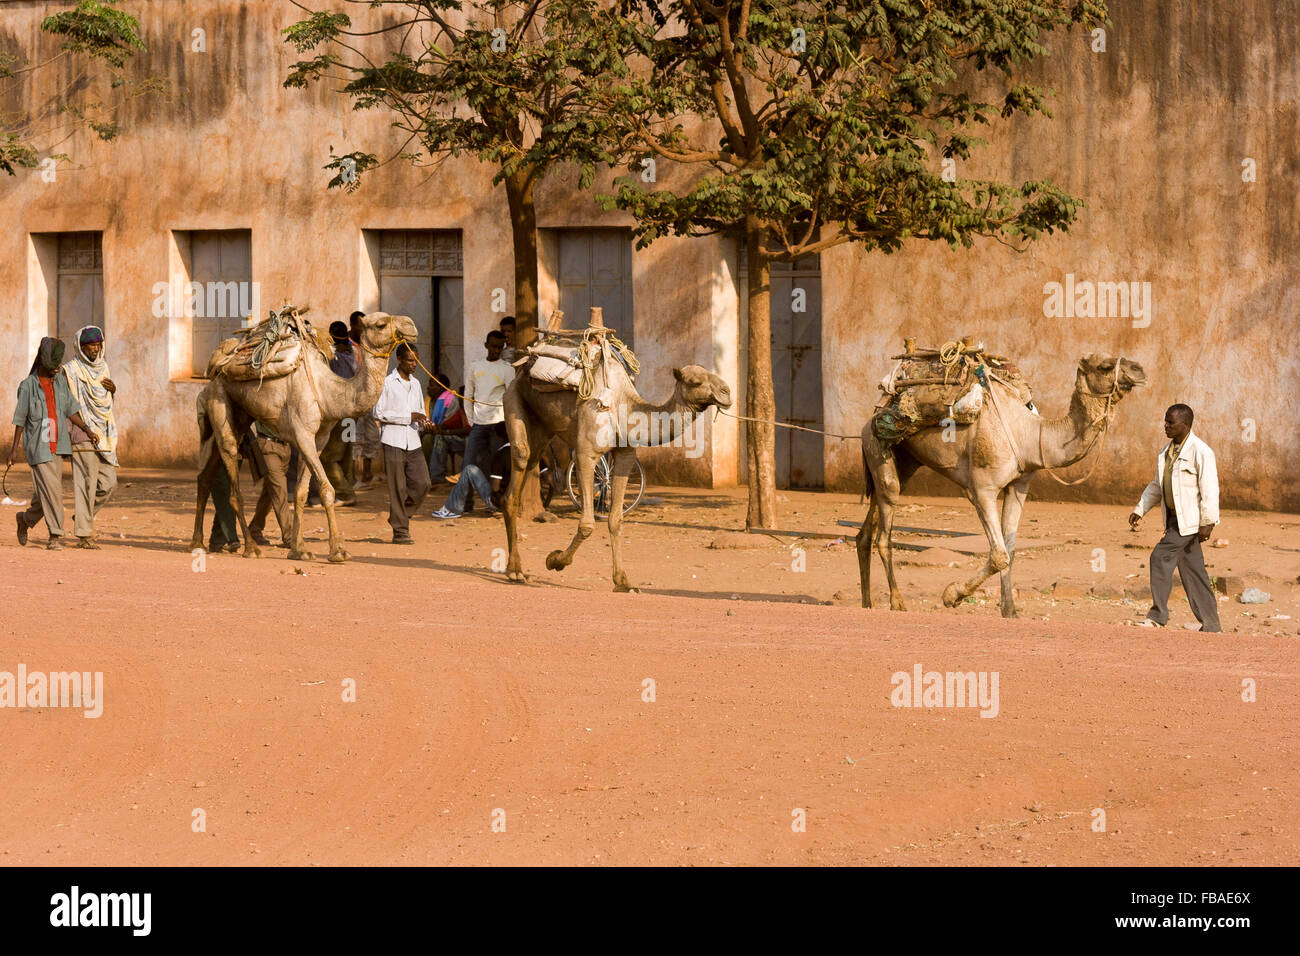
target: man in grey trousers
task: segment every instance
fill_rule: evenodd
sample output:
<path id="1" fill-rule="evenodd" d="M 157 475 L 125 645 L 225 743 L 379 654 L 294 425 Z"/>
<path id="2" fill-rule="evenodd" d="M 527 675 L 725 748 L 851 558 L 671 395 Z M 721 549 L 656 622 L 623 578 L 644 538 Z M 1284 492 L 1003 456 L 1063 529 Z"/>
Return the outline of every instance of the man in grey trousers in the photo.
<path id="1" fill-rule="evenodd" d="M 1142 515 L 1159 504 L 1165 517 L 1165 534 L 1152 552 L 1149 564 L 1152 607 L 1141 624 L 1148 627 L 1165 626 L 1169 619 L 1168 601 L 1172 590 L 1172 574 L 1176 566 L 1191 608 L 1203 632 L 1221 632 L 1216 597 L 1204 563 L 1201 544 L 1209 539 L 1219 520 L 1217 465 L 1212 449 L 1191 432 L 1194 415 L 1191 407 L 1176 403 L 1166 411 L 1164 429 L 1169 441 L 1158 458 L 1155 479 L 1147 486 L 1129 519 L 1130 528 L 1135 531 Z"/>

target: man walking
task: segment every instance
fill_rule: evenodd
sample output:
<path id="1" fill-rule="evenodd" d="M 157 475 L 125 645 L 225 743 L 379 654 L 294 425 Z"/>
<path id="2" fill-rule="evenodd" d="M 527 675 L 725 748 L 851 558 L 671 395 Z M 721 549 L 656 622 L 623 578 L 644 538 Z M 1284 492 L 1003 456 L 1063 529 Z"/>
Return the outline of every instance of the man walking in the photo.
<path id="1" fill-rule="evenodd" d="M 506 439 L 502 401 L 507 388 L 514 377 L 514 369 L 501 358 L 507 337 L 499 331 L 488 332 L 485 343 L 487 358 L 471 364 L 465 392 L 465 407 L 471 426 L 466 442 L 464 465 L 475 464 L 485 473 L 489 470 L 492 457 Z"/>
<path id="2" fill-rule="evenodd" d="M 92 442 L 89 435 L 75 424 L 71 425 L 72 467 L 74 490 L 74 529 L 80 549 L 99 549 L 95 536 L 95 520 L 100 509 L 116 490 L 118 461 L 116 453 L 117 433 L 114 405 L 116 387 L 110 376 L 104 353 L 105 344 L 102 330 L 94 325 L 78 329 L 75 339 L 77 354 L 63 368 L 71 392 L 81 410 L 81 417 L 102 437 L 99 443 Z"/>
<path id="3" fill-rule="evenodd" d="M 1201 544 L 1208 540 L 1219 519 L 1217 465 L 1212 449 L 1191 432 L 1194 416 L 1191 407 L 1176 403 L 1167 410 L 1164 420 L 1165 435 L 1170 439 L 1158 458 L 1155 479 L 1147 486 L 1129 519 L 1130 529 L 1135 530 L 1142 515 L 1160 503 L 1165 519 L 1165 534 L 1152 552 L 1150 560 L 1150 587 L 1153 605 L 1141 625 L 1149 627 L 1165 626 L 1169 618 L 1168 602 L 1172 588 L 1172 571 L 1177 567 L 1192 610 L 1204 632 L 1217 633 L 1221 631 L 1216 599 L 1204 562 Z"/>
<path id="4" fill-rule="evenodd" d="M 29 530 L 44 519 L 49 533 L 48 550 L 61 550 L 63 533 L 62 459 L 72 453 L 69 423 L 77 425 L 89 438 L 94 447 L 99 447 L 102 438 L 97 431 L 82 420 L 79 407 L 69 388 L 66 376 L 58 375 L 66 347 L 62 341 L 46 336 L 41 342 L 29 375 L 19 385 L 13 421 L 15 430 L 6 465 L 11 466 L 20 440 L 32 474 L 35 489 L 29 508 L 16 514 L 17 536 L 20 545 L 26 545 Z"/>
<path id="5" fill-rule="evenodd" d="M 262 485 L 253 517 L 248 526 L 249 535 L 258 546 L 269 546 L 270 542 L 265 536 L 264 531 L 270 511 L 274 511 L 284 547 L 291 547 L 293 510 L 289 503 L 287 476 L 291 453 L 290 443 L 282 438 L 276 428 L 256 421 L 251 430 L 252 445 L 250 459 L 250 469 L 261 473 Z"/>
<path id="6" fill-rule="evenodd" d="M 393 530 L 393 544 L 414 544 L 409 532 L 409 521 L 430 489 L 430 478 L 420 439 L 420 431 L 426 418 L 420 381 L 412 376 L 418 365 L 415 352 L 402 342 L 396 350 L 397 366 L 386 378 L 374 415 L 381 428 L 381 439 L 390 503 L 389 523 Z"/>

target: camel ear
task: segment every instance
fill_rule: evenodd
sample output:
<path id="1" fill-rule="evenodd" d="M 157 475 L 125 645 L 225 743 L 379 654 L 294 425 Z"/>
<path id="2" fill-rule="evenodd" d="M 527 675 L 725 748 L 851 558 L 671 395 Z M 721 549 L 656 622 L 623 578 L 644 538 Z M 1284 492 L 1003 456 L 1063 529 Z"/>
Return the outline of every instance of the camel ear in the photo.
<path id="1" fill-rule="evenodd" d="M 675 379 L 679 382 L 683 381 L 682 371 L 679 367 L 675 367 L 672 369 L 672 373 Z"/>

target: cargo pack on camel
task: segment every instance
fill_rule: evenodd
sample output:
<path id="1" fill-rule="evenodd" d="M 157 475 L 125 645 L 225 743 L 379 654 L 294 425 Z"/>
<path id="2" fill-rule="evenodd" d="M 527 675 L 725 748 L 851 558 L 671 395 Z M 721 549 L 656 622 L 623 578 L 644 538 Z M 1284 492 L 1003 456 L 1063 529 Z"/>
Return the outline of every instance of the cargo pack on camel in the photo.
<path id="1" fill-rule="evenodd" d="M 940 348 L 916 348 L 914 339 L 905 339 L 905 354 L 892 356 L 897 364 L 879 386 L 883 393 L 872 419 L 873 433 L 885 450 L 889 449 L 925 428 L 950 423 L 968 425 L 979 419 L 991 378 L 1000 381 L 1016 394 L 1018 401 L 1033 410 L 1032 391 L 1018 369 L 1004 358 L 987 352 L 970 338 L 947 343 Z"/>
<path id="2" fill-rule="evenodd" d="M 527 348 L 524 355 L 513 363 L 515 368 L 524 368 L 538 392 L 577 390 L 579 399 L 585 401 L 593 397 L 600 401 L 602 392 L 610 388 L 623 373 L 632 378 L 639 374 L 640 366 L 633 352 L 604 325 L 571 330 L 562 328 L 563 312 L 557 309 L 551 316 L 547 328 L 538 328 L 538 340 Z M 609 407 L 608 402 L 601 401 L 602 407 Z"/>
<path id="3" fill-rule="evenodd" d="M 288 305 L 277 311 L 271 311 L 268 317 L 255 326 L 240 332 L 234 337 L 224 340 L 210 358 L 206 374 L 209 379 L 222 375 L 231 380 L 239 381 L 273 379 L 288 376 L 301 364 L 303 339 L 310 337 L 314 347 L 318 348 L 327 360 L 333 356 L 333 344 L 327 334 L 314 329 L 302 316 L 307 310 Z"/>

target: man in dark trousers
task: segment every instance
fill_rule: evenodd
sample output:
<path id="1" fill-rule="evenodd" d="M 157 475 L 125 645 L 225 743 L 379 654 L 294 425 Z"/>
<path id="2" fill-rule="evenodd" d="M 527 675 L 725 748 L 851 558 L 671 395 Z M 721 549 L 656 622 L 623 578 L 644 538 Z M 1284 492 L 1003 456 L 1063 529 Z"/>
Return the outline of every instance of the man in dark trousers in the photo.
<path id="1" fill-rule="evenodd" d="M 389 523 L 393 531 L 393 544 L 413 544 L 408 523 L 430 489 L 428 466 L 422 450 L 420 435 L 427 418 L 424 409 L 421 383 L 412 375 L 417 367 L 416 354 L 403 342 L 396 348 L 397 366 L 385 379 L 383 389 L 373 415 L 381 427 L 381 439 L 390 503 Z"/>
<path id="2" fill-rule="evenodd" d="M 1212 449 L 1191 432 L 1194 414 L 1186 404 L 1175 404 L 1166 411 L 1164 429 L 1169 441 L 1158 458 L 1155 479 L 1147 486 L 1129 519 L 1130 528 L 1135 531 L 1142 515 L 1160 504 L 1165 520 L 1165 533 L 1150 557 L 1150 584 L 1152 606 L 1141 626 L 1165 626 L 1169 619 L 1168 601 L 1172 590 L 1172 573 L 1177 566 L 1191 608 L 1203 632 L 1221 632 L 1216 598 L 1204 562 L 1201 544 L 1209 539 L 1219 520 L 1219 493 L 1216 461 Z"/>

